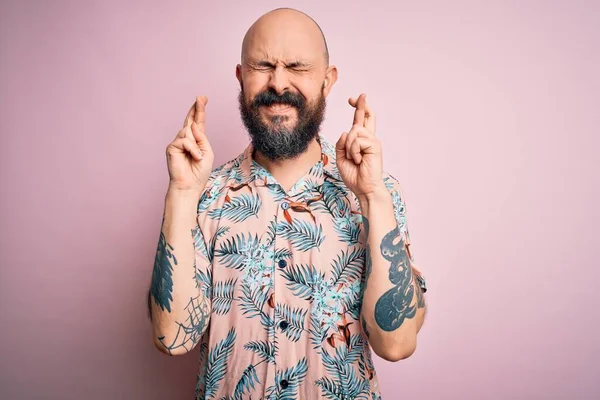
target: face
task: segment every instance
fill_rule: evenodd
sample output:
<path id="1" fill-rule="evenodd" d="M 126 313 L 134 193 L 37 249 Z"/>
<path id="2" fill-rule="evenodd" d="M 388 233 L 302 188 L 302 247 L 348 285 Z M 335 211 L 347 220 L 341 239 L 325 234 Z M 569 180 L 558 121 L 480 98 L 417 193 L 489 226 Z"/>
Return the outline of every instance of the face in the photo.
<path id="1" fill-rule="evenodd" d="M 335 67 L 327 67 L 323 52 L 316 50 L 309 36 L 295 30 L 280 27 L 276 33 L 260 31 L 256 32 L 245 48 L 242 64 L 237 67 L 236 74 L 240 83 L 239 106 L 242 120 L 251 138 L 253 147 L 265 157 L 273 161 L 294 158 L 306 151 L 309 143 L 317 137 L 324 117 L 325 109 L 325 100 L 336 77 Z"/>
<path id="2" fill-rule="evenodd" d="M 281 160 L 294 158 L 306 151 L 309 143 L 317 137 L 324 117 L 325 107 L 325 98 L 322 94 L 309 104 L 305 97 L 299 93 L 285 92 L 281 95 L 270 89 L 260 92 L 252 100 L 246 101 L 243 87 L 239 95 L 239 107 L 243 122 L 250 135 L 254 149 L 271 161 Z"/>

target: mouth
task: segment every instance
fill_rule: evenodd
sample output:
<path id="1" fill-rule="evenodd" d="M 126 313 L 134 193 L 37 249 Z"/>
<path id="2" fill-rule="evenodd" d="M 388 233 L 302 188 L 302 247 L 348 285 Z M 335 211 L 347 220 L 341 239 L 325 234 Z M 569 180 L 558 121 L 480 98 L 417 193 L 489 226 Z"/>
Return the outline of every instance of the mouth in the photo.
<path id="1" fill-rule="evenodd" d="M 285 114 L 292 110 L 293 108 L 290 104 L 275 103 L 270 106 L 262 106 L 268 113 L 273 114 Z"/>

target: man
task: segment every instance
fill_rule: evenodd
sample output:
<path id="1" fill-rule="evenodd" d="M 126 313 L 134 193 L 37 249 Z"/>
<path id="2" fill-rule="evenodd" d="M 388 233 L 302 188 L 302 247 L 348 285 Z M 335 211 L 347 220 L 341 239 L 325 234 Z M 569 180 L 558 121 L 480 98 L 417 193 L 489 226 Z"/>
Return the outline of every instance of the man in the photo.
<path id="1" fill-rule="evenodd" d="M 404 205 L 397 180 L 382 171 L 382 146 L 375 134 L 375 117 L 363 94 L 348 101 L 355 108 L 353 124 L 349 132 L 342 134 L 334 148 L 319 133 L 325 110 L 325 100 L 337 79 L 337 67 L 329 65 L 327 45 L 318 25 L 308 16 L 292 9 L 276 9 L 255 21 L 243 40 L 241 62 L 235 72 L 240 84 L 239 108 L 252 142 L 240 156 L 213 170 L 214 156 L 205 131 L 205 97 L 198 97 L 186 117 L 183 129 L 166 149 L 170 179 L 149 297 L 155 345 L 163 352 L 173 355 L 183 354 L 200 344 L 200 368 L 195 398 L 257 399 L 381 398 L 370 350 L 387 360 L 396 361 L 408 357 L 415 351 L 417 334 L 423 323 L 425 282 L 415 267 L 410 252 Z"/>

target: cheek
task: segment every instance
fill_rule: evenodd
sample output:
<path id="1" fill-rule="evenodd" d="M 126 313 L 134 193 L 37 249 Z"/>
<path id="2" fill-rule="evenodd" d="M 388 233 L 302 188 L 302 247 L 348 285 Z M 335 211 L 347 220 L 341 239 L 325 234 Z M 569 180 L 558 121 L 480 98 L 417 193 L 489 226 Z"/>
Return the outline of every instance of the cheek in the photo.
<path id="1" fill-rule="evenodd" d="M 268 86 L 268 78 L 264 74 L 254 73 L 249 73 L 242 79 L 243 87 L 245 93 L 251 94 L 251 97 L 260 92 L 265 90 Z"/>

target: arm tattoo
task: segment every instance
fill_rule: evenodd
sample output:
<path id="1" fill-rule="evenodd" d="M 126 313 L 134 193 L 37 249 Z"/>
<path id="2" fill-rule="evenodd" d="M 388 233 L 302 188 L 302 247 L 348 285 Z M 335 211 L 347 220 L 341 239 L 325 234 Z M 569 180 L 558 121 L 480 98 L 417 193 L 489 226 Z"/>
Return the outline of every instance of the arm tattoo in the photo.
<path id="1" fill-rule="evenodd" d="M 405 243 L 398 228 L 395 228 L 383 237 L 380 247 L 382 256 L 391 263 L 389 271 L 389 279 L 395 286 L 386 292 L 380 297 L 375 306 L 375 319 L 380 328 L 385 331 L 393 331 L 400 327 L 406 318 L 414 318 L 416 311 L 416 307 L 411 305 L 414 294 L 414 286 L 412 283 L 412 269 L 410 264 L 410 260 L 405 247 Z M 398 244 L 394 244 L 394 240 L 400 238 Z"/>
<path id="2" fill-rule="evenodd" d="M 171 312 L 171 307 L 173 287 L 173 281 L 172 277 L 173 271 L 173 265 L 177 265 L 177 259 L 173 253 L 174 249 L 171 245 L 167 243 L 163 232 L 161 232 L 158 244 L 155 260 L 150 291 L 157 305 L 160 306 L 161 310 Z"/>
<path id="3" fill-rule="evenodd" d="M 208 323 L 209 319 L 210 309 L 203 293 L 194 298 L 191 298 L 186 307 L 186 311 L 188 316 L 184 323 L 178 323 L 178 329 L 175 337 L 170 344 L 164 342 L 165 337 L 161 335 L 158 339 L 171 355 L 172 351 L 182 347 L 189 351 L 199 342 Z"/>

